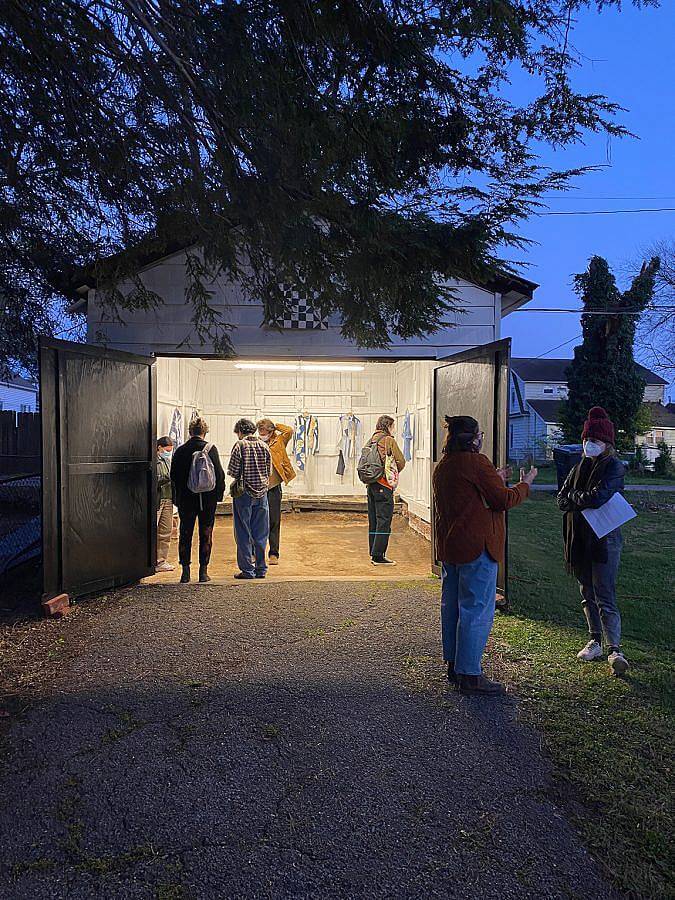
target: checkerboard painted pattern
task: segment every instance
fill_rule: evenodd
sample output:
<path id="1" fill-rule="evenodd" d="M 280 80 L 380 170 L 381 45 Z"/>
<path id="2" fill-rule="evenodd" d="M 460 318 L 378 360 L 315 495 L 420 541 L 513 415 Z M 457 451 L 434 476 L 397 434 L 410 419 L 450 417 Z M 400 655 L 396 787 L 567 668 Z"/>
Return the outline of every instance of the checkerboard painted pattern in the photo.
<path id="1" fill-rule="evenodd" d="M 287 312 L 281 322 L 281 327 L 285 329 L 328 330 L 328 323 L 315 310 L 312 304 L 312 296 L 297 289 L 281 285 L 285 298 L 292 308 Z"/>

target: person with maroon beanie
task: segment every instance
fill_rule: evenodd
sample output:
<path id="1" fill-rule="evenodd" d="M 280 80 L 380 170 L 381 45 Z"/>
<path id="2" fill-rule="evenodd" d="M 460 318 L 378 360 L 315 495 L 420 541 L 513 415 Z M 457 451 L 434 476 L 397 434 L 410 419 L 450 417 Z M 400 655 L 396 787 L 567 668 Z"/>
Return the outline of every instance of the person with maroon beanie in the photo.
<path id="1" fill-rule="evenodd" d="M 441 621 L 443 656 L 448 666 L 447 678 L 463 693 L 487 696 L 504 694 L 504 686 L 483 676 L 481 660 L 494 620 L 498 566 L 504 559 L 505 541 L 505 511 L 518 505 L 526 499 L 538 471 L 532 467 L 528 473 L 521 469 L 520 483 L 511 488 L 506 486 L 509 470 L 497 470 L 489 458 L 481 453 L 483 436 L 475 419 L 468 416 L 445 416 L 448 433 L 440 460 L 433 473 L 435 553 L 438 560 L 442 562 Z"/>
<path id="2" fill-rule="evenodd" d="M 564 557 L 567 570 L 576 577 L 579 583 L 583 609 L 587 620 L 590 640 L 577 655 L 579 660 L 590 663 L 603 657 L 603 636 L 607 649 L 610 668 L 615 675 L 624 675 L 630 666 L 620 648 L 621 634 L 621 620 L 616 598 L 616 581 L 620 560 L 622 544 L 621 528 L 617 528 L 603 538 L 598 538 L 581 513 L 585 509 L 596 509 L 602 506 L 616 493 L 624 490 L 624 466 L 614 453 L 615 433 L 614 426 L 603 407 L 596 406 L 590 409 L 582 431 L 583 458 L 571 471 L 557 496 L 558 505 L 563 514 Z"/>

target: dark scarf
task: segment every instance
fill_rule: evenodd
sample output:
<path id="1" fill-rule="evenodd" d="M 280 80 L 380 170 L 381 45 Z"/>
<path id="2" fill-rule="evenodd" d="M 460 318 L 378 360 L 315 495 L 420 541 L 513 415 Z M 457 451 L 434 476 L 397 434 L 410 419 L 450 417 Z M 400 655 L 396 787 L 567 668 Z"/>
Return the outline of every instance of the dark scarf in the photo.
<path id="1" fill-rule="evenodd" d="M 567 571 L 574 575 L 580 582 L 584 582 L 590 575 L 592 562 L 607 562 L 606 541 L 597 537 L 579 510 L 565 513 L 563 520 L 564 556 Z M 572 479 L 571 490 L 590 490 L 600 484 L 604 479 L 606 469 L 612 457 L 612 453 L 592 459 L 584 457 L 576 466 Z"/>

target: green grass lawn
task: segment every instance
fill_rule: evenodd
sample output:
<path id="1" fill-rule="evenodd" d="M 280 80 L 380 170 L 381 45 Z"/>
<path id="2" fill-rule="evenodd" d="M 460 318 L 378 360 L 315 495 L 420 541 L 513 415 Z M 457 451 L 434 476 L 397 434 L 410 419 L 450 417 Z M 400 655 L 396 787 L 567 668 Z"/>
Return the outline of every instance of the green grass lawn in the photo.
<path id="1" fill-rule="evenodd" d="M 668 864 L 669 841 L 673 828 L 671 796 L 673 713 L 672 675 L 675 591 L 675 514 L 667 511 L 639 511 L 639 517 L 624 528 L 624 550 L 618 585 L 618 597 L 623 618 L 624 650 L 633 667 L 626 680 L 613 678 L 605 661 L 592 664 L 579 663 L 574 655 L 588 640 L 576 582 L 565 573 L 562 562 L 561 518 L 552 496 L 536 495 L 509 515 L 511 615 L 498 617 L 494 634 L 497 648 L 522 700 L 523 716 L 543 730 L 546 747 L 570 787 L 569 798 L 580 801 L 586 811 L 572 814 L 593 853 L 603 862 L 618 886 L 638 897 L 669 897 L 674 875 Z"/>
<path id="2" fill-rule="evenodd" d="M 625 484 L 654 485 L 671 485 L 675 488 L 675 478 L 660 477 L 650 474 L 637 474 L 630 472 L 626 472 Z M 538 468 L 538 475 L 536 480 L 538 484 L 557 484 L 556 470 L 554 465 L 540 465 Z M 513 465 L 514 477 L 513 481 L 517 479 L 518 466 Z"/>

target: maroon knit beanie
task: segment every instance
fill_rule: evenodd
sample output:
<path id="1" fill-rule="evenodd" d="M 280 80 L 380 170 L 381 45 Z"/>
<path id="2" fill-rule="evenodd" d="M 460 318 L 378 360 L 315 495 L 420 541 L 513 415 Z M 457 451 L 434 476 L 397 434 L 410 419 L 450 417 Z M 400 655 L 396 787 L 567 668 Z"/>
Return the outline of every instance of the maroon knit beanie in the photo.
<path id="1" fill-rule="evenodd" d="M 587 419 L 585 420 L 582 435 L 582 440 L 590 439 L 599 441 L 609 444 L 614 445 L 615 441 L 615 428 L 603 407 L 595 406 L 589 410 Z"/>

